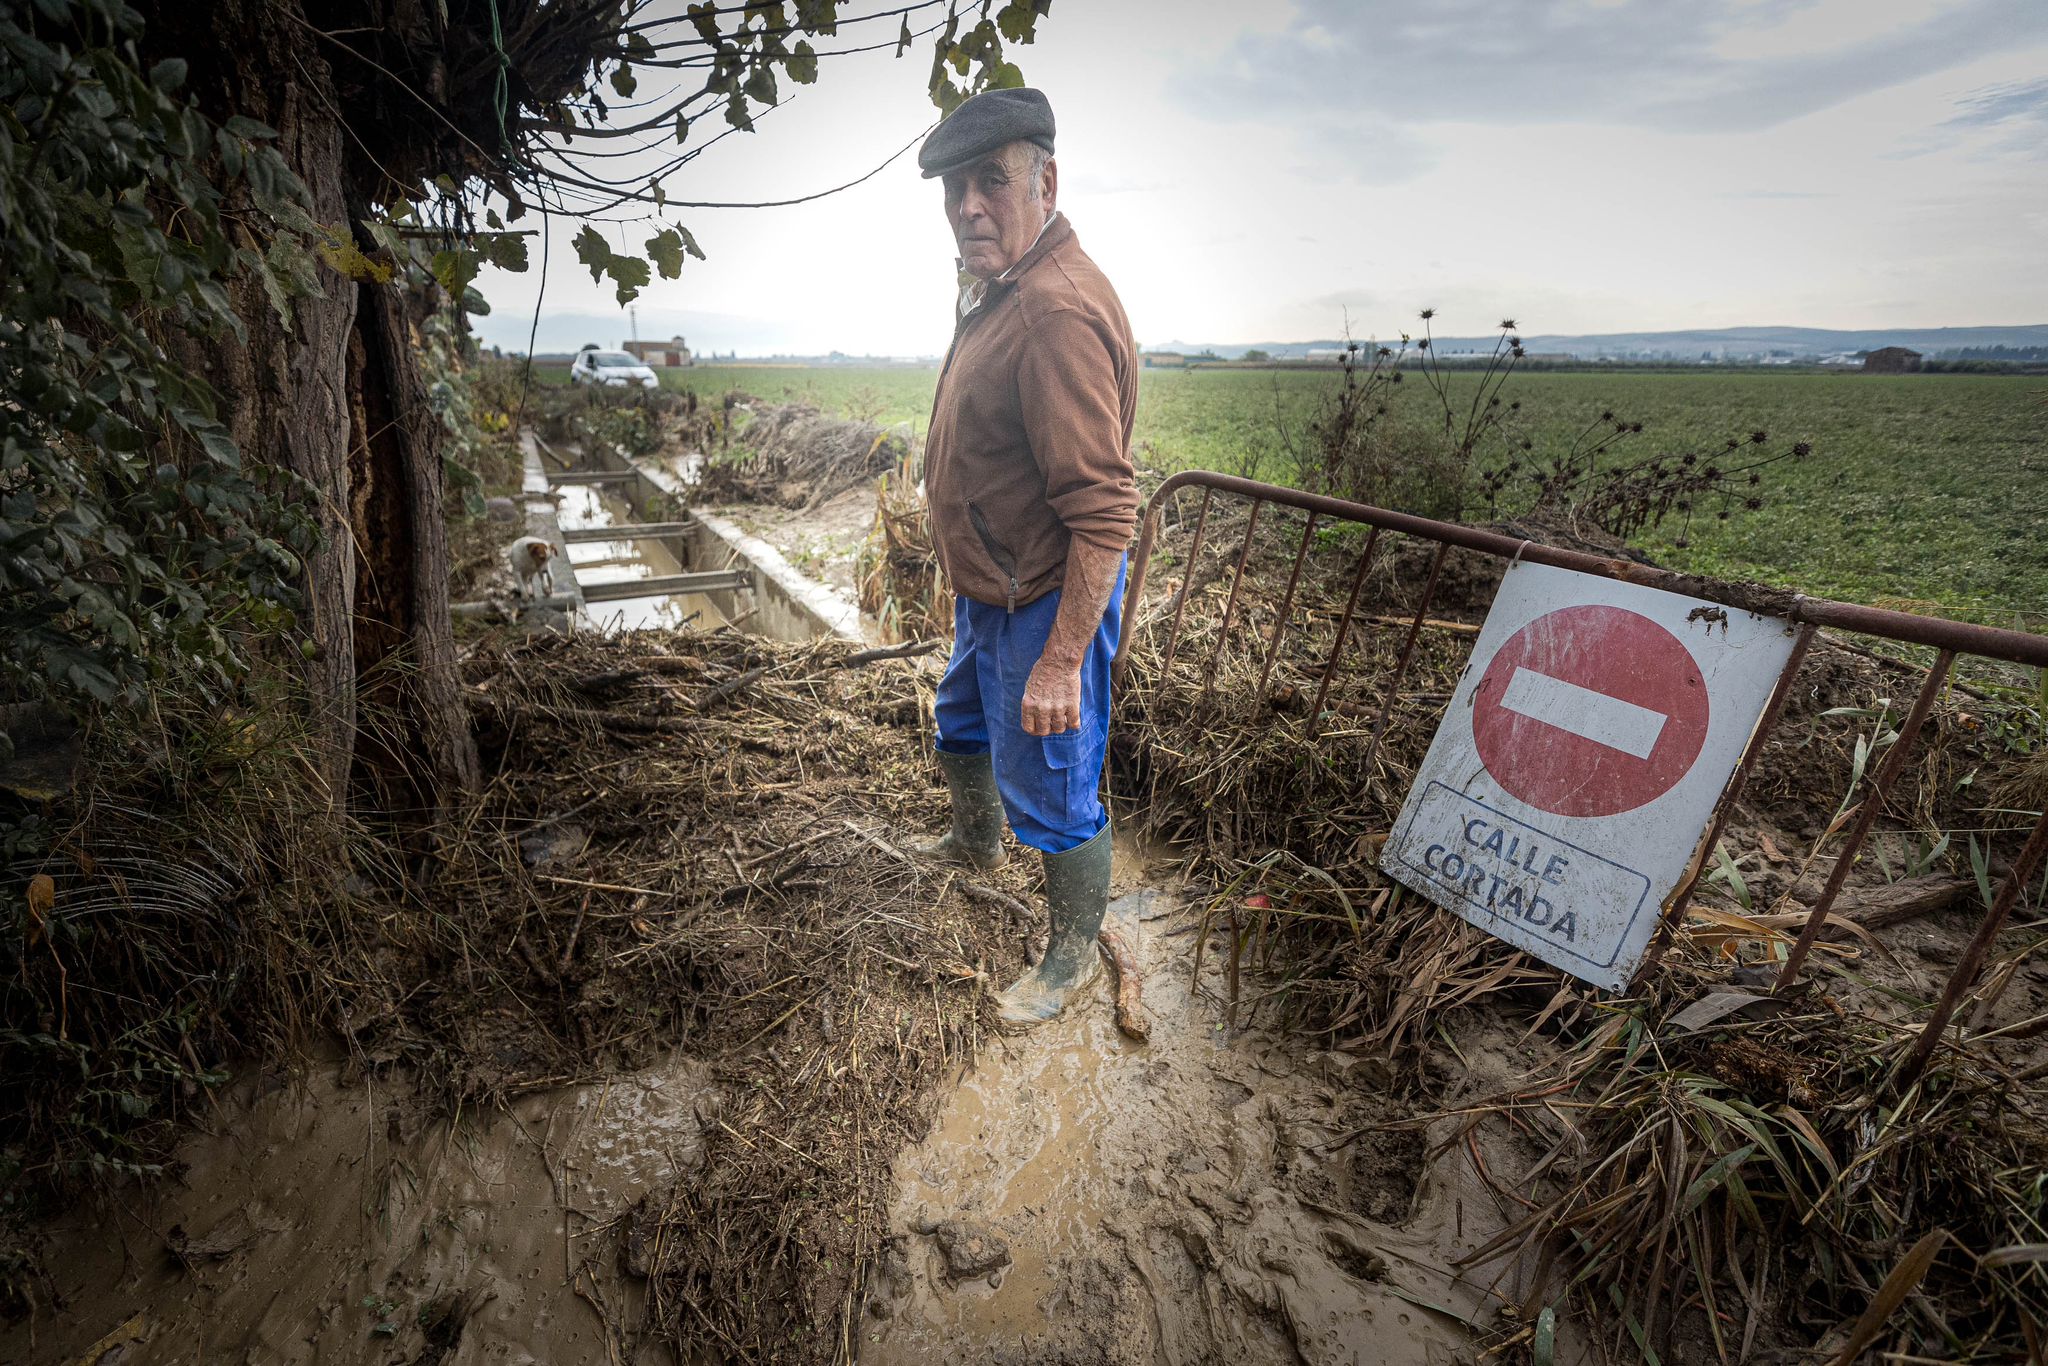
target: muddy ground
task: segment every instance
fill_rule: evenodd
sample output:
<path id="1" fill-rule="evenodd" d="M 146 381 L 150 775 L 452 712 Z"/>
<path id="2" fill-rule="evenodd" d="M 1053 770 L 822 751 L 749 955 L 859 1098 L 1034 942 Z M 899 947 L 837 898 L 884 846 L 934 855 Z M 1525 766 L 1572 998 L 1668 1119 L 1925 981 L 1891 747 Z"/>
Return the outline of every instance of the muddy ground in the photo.
<path id="1" fill-rule="evenodd" d="M 1828 865 L 1822 842 L 1857 738 L 1902 674 L 1844 649 L 1819 650 L 1728 834 L 1737 873 L 1709 882 L 1657 995 L 1608 1003 L 1374 881 L 1369 864 L 1492 587 L 1486 566 L 1451 560 L 1375 769 L 1362 773 L 1378 679 L 1392 668 L 1417 566 L 1396 557 L 1371 586 L 1357 674 L 1336 691 L 1313 766 L 1297 733 L 1344 580 L 1316 571 L 1266 700 L 1246 688 L 1274 634 L 1272 604 L 1248 598 L 1232 635 L 1219 627 L 1228 537 L 1194 571 L 1185 679 L 1141 671 L 1115 765 L 1123 805 L 1172 845 L 1119 842 L 1116 912 L 1143 974 L 1147 1042 L 1117 1029 L 1107 977 L 1075 1011 L 1021 1039 L 986 1029 L 985 993 L 1017 971 L 1043 927 L 1028 859 L 978 880 L 906 856 L 900 839 L 941 819 L 925 711 L 930 661 L 848 668 L 844 653 L 688 633 L 513 649 L 490 644 L 470 669 L 522 907 L 497 978 L 379 980 L 347 1034 L 348 1052 L 290 1075 L 258 1071 L 219 1095 L 166 1182 L 104 1191 L 44 1226 L 49 1294 L 33 1318 L 0 1328 L 0 1359 L 57 1363 L 673 1361 L 1471 1363 L 1531 1352 L 1527 1262 L 1463 1260 L 1556 1193 L 1521 1177 L 1589 1147 L 1599 1107 L 1540 1108 L 1574 1050 L 1633 1013 L 1681 1074 L 1742 1103 L 1828 1114 L 1855 1073 L 1858 1029 L 1938 990 L 1981 912 L 1960 850 L 1916 868 L 1915 829 L 1968 824 L 1987 742 L 1976 701 L 1946 701 L 1884 833 L 1849 882 L 1847 920 L 1940 886 L 1924 908 L 1829 935 L 1792 1010 L 1695 1028 L 1680 1013 L 1710 989 L 1755 990 Z M 2039 1092 L 2048 994 L 2037 909 L 2025 908 L 1994 948 L 1976 1077 Z M 748 504 L 740 518 L 801 566 L 845 590 L 874 496 L 863 487 L 807 514 Z M 1729 1318 L 1751 1360 L 1789 1360 L 1848 1331 L 1839 1300 L 1807 1277 Z M 1557 1330 L 1557 1362 L 1636 1358 L 1622 1325 L 1575 1299 Z M 1663 1359 L 1714 1360 L 1699 1303 L 1686 1302 Z M 1313 850 L 1341 883 L 1281 862 L 1218 897 L 1256 853 Z M 1366 932 L 1333 933 L 1346 884 L 1367 917 Z M 1265 577 L 1285 574 L 1290 542 L 1257 548 Z"/>
<path id="2" fill-rule="evenodd" d="M 806 510 L 753 502 L 709 506 L 707 510 L 721 515 L 778 549 L 798 571 L 829 586 L 850 602 L 859 599 L 855 567 L 860 549 L 875 526 L 876 498 L 871 487 L 863 486 L 838 493 L 816 507 Z"/>
<path id="3" fill-rule="evenodd" d="M 48 1271 L 65 1307 L 0 1335 L 0 1356 L 10 1361 L 122 1363 L 311 1362 L 664 1362 L 674 1358 L 614 1324 L 641 1318 L 646 1288 L 609 1258 L 586 1264 L 585 1244 L 608 1236 L 640 1197 L 702 1164 L 700 1106 L 713 1091 L 703 1064 L 680 1058 L 598 1083 L 523 1096 L 501 1111 L 437 1116 L 408 1075 L 367 1076 L 331 1060 L 296 1075 L 259 1074 L 222 1095 L 212 1128 L 180 1146 L 176 1175 L 159 1186 L 86 1202 L 48 1226 Z"/>
<path id="4" fill-rule="evenodd" d="M 1138 939 L 1151 1041 L 1140 1044 L 1116 1030 L 1106 975 L 1076 1011 L 1029 1037 L 993 1041 L 948 1086 L 929 1132 L 896 1155 L 856 1353 L 871 1363 L 1474 1362 L 1510 1321 L 1487 1270 L 1461 1275 L 1456 1259 L 1499 1231 L 1509 1213 L 1460 1157 L 1427 1164 L 1424 1132 L 1380 1126 L 1496 1091 L 1538 1071 L 1542 1052 L 1510 1016 L 1492 1011 L 1460 1021 L 1440 1062 L 1435 1102 L 1395 1089 L 1385 1061 L 1254 1028 L 1231 1036 L 1214 993 L 1190 991 L 1195 914 L 1171 879 L 1123 894 L 1115 911 Z M 702 1178 L 705 1143 L 735 1084 L 682 1052 L 635 1071 L 518 1097 L 503 1108 L 439 1114 L 404 1072 L 370 1076 L 339 1062 L 252 1077 L 220 1096 L 213 1126 L 181 1146 L 172 1180 L 87 1201 L 47 1226 L 49 1272 L 64 1307 L 0 1331 L 0 1360 L 55 1363 L 348 1362 L 676 1362 L 648 1318 L 646 1201 Z M 1942 917 L 1887 946 L 1924 982 L 1968 927 L 1961 917 Z M 1998 1013 L 2023 1023 L 2048 1005 L 2048 970 L 2030 965 Z M 1567 1324 L 1560 1361 L 1601 1359 L 1580 1326 Z M 1527 1154 L 1492 1134 L 1483 1151 L 1501 1168 Z M 1128 856 L 1119 865 L 1120 892 L 1144 875 Z M 729 1359 L 701 1340 L 695 1360 Z M 1696 1345 L 1674 1359 L 1710 1360 Z"/>
<path id="5" fill-rule="evenodd" d="M 1175 892 L 1147 889 L 1118 901 L 1112 916 L 1133 928 L 1149 979 L 1153 1034 L 1144 1045 L 1119 1036 L 1100 1000 L 1024 1039 L 998 1043 L 952 1093 L 930 1135 L 898 1156 L 888 1244 L 877 1276 L 863 1361 L 884 1363 L 1431 1362 L 1473 1361 L 1477 1346 L 1467 1321 L 1491 1319 L 1489 1298 L 1450 1269 L 1462 1239 L 1498 1227 L 1473 1192 L 1427 1178 L 1420 1134 L 1379 1132 L 1372 1126 L 1406 1107 L 1371 1083 L 1373 1062 L 1256 1031 L 1229 1038 L 1218 1006 L 1190 991 L 1192 922 Z"/>
<path id="6" fill-rule="evenodd" d="M 1422 1135 L 1372 1127 L 1405 1112 L 1371 1058 L 1312 1050 L 1261 1029 L 1229 1034 L 1213 996 L 1189 990 L 1195 916 L 1181 889 L 1150 887 L 1142 859 L 1120 849 L 1116 909 L 1145 973 L 1146 1043 L 1117 1031 L 1106 971 L 1083 1004 L 1041 1032 L 990 1042 L 945 1084 L 935 1124 L 894 1159 L 879 1255 L 868 1274 L 858 1359 L 876 1362 L 1472 1362 L 1476 1324 L 1491 1321 L 1490 1296 L 1449 1267 L 1455 1252 L 1500 1226 L 1477 1187 L 1425 1176 Z M 48 1271 L 62 1306 L 0 1333 L 0 1360 L 73 1363 L 328 1362 L 660 1363 L 678 1360 L 648 1320 L 649 1202 L 704 1178 L 706 1141 L 749 1084 L 679 1050 L 639 1069 L 459 1113 L 438 1113 L 404 1070 L 368 1074 L 339 1060 L 249 1078 L 219 1097 L 213 1124 L 180 1147 L 173 1179 L 87 1201 L 46 1226 Z M 1498 1082 L 1531 1060 L 1502 1035 L 1480 1051 Z M 692 1360 L 733 1360 L 702 1340 Z"/>

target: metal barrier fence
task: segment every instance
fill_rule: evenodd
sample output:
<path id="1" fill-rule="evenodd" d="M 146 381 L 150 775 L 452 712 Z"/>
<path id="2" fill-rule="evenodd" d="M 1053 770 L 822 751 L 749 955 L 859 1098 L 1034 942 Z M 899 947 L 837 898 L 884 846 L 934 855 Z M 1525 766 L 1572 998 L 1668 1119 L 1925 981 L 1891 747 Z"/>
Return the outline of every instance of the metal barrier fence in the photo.
<path id="1" fill-rule="evenodd" d="M 1780 995 L 1793 986 L 1939 695 L 1962 654 L 2048 670 L 2048 637 L 1683 575 L 1620 558 L 1603 557 L 1207 470 L 1173 474 L 1146 502 L 1114 672 L 1122 681 L 1165 503 L 1184 488 L 1202 489 L 1186 564 L 1189 570 L 1168 624 L 1161 673 L 1171 670 L 1196 563 L 1218 493 L 1250 501 L 1209 672 L 1212 681 L 1237 609 L 1262 510 L 1269 504 L 1307 512 L 1260 675 L 1257 695 L 1263 699 L 1286 634 L 1303 568 L 1319 522 L 1357 523 L 1369 528 L 1328 660 L 1323 667 L 1308 720 L 1311 743 L 1319 732 L 1330 684 L 1342 661 L 1369 570 L 1384 532 L 1398 533 L 1435 544 L 1427 576 L 1371 729 L 1363 768 L 1369 772 L 1438 587 L 1446 554 L 1453 546 L 1508 562 L 1522 560 L 1662 590 L 1789 620 L 1798 626 L 1794 648 L 1714 814 L 1691 871 L 1675 891 L 1641 972 L 1651 970 L 1679 922 L 1755 762 L 1775 729 L 1818 628 L 1827 627 L 1935 649 L 1938 656 L 1925 673 L 1917 696 L 1881 764 L 1865 780 L 1857 813 L 1827 879 L 1775 981 Z M 2037 868 L 2048 855 L 2048 812 L 2042 814 L 2018 853 L 1897 1077 L 1902 1088 L 1918 1077 Z"/>

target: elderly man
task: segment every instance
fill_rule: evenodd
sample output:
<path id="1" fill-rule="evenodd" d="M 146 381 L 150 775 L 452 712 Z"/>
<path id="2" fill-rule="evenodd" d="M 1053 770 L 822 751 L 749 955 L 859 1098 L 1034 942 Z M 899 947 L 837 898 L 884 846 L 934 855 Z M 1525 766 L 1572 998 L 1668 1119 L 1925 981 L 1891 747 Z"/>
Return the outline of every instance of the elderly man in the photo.
<path id="1" fill-rule="evenodd" d="M 1010 88 L 966 100 L 924 143 L 919 157 L 925 178 L 943 177 L 945 209 L 965 277 L 953 342 L 939 380 L 926 448 L 926 487 L 935 551 L 956 596 L 954 648 L 936 700 L 937 747 L 952 801 L 952 829 L 924 851 L 985 869 L 1001 863 L 1004 816 L 1021 842 L 1042 851 L 1052 933 L 1039 965 L 1000 995 L 1002 1018 L 1020 1028 L 1051 1018 L 1092 977 L 1110 878 L 1112 842 L 1099 791 L 1106 741 L 1111 666 L 1121 619 L 1126 550 L 1139 502 L 1128 452 L 1136 401 L 1136 347 L 1117 295 L 1058 210 L 1053 114 L 1040 91 Z"/>

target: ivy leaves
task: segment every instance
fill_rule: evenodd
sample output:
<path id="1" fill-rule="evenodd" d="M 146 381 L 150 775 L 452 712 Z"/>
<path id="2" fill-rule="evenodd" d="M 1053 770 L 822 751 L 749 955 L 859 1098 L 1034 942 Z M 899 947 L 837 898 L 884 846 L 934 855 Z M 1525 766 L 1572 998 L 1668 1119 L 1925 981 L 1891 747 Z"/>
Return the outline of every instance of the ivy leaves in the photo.
<path id="1" fill-rule="evenodd" d="M 645 245 L 649 258 L 653 261 L 664 279 L 679 278 L 685 253 L 702 261 L 704 254 L 689 230 L 679 225 L 661 231 L 648 239 Z"/>
<path id="2" fill-rule="evenodd" d="M 818 73 L 817 55 L 808 41 L 800 40 L 794 46 L 784 66 L 792 80 L 800 84 L 808 85 L 815 83 Z"/>
<path id="3" fill-rule="evenodd" d="M 434 250 L 428 263 L 428 271 L 449 297 L 459 301 L 485 264 L 515 272 L 524 272 L 529 266 L 527 233 L 514 231 L 493 231 L 473 233 L 467 244 L 453 245 Z"/>
<path id="4" fill-rule="evenodd" d="M 1004 42 L 1028 44 L 1034 40 L 1037 21 L 1050 10 L 1049 0 L 1012 0 L 990 17 L 983 18 L 963 34 L 958 31 L 958 16 L 949 16 L 945 33 L 935 45 L 929 90 L 933 102 L 947 116 L 978 89 L 1020 88 L 1025 82 L 1021 69 L 1004 58 Z M 909 35 L 907 22 L 899 44 L 899 53 L 907 46 Z"/>
<path id="5" fill-rule="evenodd" d="M 792 87 L 817 84 L 827 55 L 815 43 L 838 35 L 841 0 L 689 0 L 681 13 L 630 23 L 619 31 L 616 46 L 595 53 L 580 99 L 554 100 L 535 110 L 534 124 L 547 123 L 566 144 L 583 128 L 606 128 L 602 136 L 650 135 L 686 145 L 696 123 L 717 114 L 730 132 L 755 132 L 759 115 L 789 100 Z M 932 34 L 931 101 L 945 115 L 978 90 L 1021 87 L 1025 75 L 1007 55 L 1011 45 L 1032 43 L 1051 0 L 983 0 L 977 5 L 948 4 L 944 21 L 917 31 L 910 20 L 918 5 L 902 12 L 895 45 L 898 57 Z M 572 239 L 576 255 L 595 283 L 611 282 L 615 298 L 622 306 L 640 296 L 655 278 L 679 279 L 685 258 L 705 255 L 686 227 L 659 225 L 638 253 L 615 247 L 605 228 L 586 221 Z M 432 275 L 459 298 L 485 262 L 518 270 L 524 256 L 499 258 L 481 234 L 474 243 L 446 245 L 433 256 Z M 664 179 L 696 154 L 682 151 L 639 184 L 572 163 L 584 176 L 578 188 L 616 194 L 612 204 L 635 199 L 660 211 L 669 205 Z M 621 117 L 606 100 L 644 98 L 643 75 L 649 68 L 702 72 L 702 86 L 671 91 L 675 99 L 650 99 L 639 121 Z M 549 171 L 528 167 L 542 181 Z M 498 186 L 509 198 L 517 191 Z"/>
<path id="6" fill-rule="evenodd" d="M 319 239 L 300 186 L 272 145 L 276 132 L 250 117 L 213 125 L 180 97 L 187 66 L 172 58 L 141 72 L 131 58 L 140 15 L 105 0 L 39 0 L 33 28 L 18 7 L 0 6 L 0 248 L 0 258 L 38 268 L 0 273 L 0 698 L 49 698 L 77 711 L 93 704 L 142 703 L 153 681 L 173 672 L 221 688 L 247 668 L 242 653 L 251 637 L 284 628 L 313 530 L 301 507 L 310 492 L 279 471 L 248 468 L 205 383 L 174 359 L 166 341 L 203 342 L 242 334 L 227 285 L 251 277 L 282 320 L 319 285 L 313 244 Z"/>
<path id="7" fill-rule="evenodd" d="M 649 264 L 645 259 L 615 252 L 594 225 L 586 223 L 574 239 L 574 246 L 578 259 L 589 268 L 594 284 L 609 276 L 616 284 L 615 296 L 621 305 L 631 301 L 651 279 Z"/>
<path id="8" fill-rule="evenodd" d="M 685 255 L 701 260 L 706 257 L 689 229 L 679 225 L 663 228 L 645 241 L 643 256 L 614 251 L 603 235 L 592 224 L 585 224 L 573 241 L 577 257 L 590 271 L 594 284 L 608 278 L 615 282 L 615 297 L 621 305 L 631 302 L 651 281 L 650 261 L 666 280 L 679 278 Z"/>
<path id="9" fill-rule="evenodd" d="M 692 0 L 683 17 L 695 38 L 665 37 L 658 47 L 637 28 L 625 33 L 607 76 L 614 92 L 626 98 L 638 89 L 631 63 L 690 46 L 702 50 L 686 64 L 706 70 L 699 97 L 717 106 L 731 131 L 755 132 L 757 114 L 786 100 L 778 73 L 805 87 L 819 80 L 821 56 L 810 39 L 837 34 L 839 0 L 771 0 L 742 4 Z M 951 6 L 941 35 L 934 40 L 929 95 L 945 115 L 978 90 L 1023 86 L 1023 72 L 1006 57 L 1006 44 L 1027 44 L 1035 40 L 1038 21 L 1050 11 L 1050 0 L 989 0 L 979 6 L 980 18 L 965 29 Z M 645 258 L 616 251 L 597 228 L 586 223 L 575 238 L 576 254 L 596 284 L 610 278 L 619 304 L 631 302 L 651 281 L 650 263 L 666 279 L 679 278 L 684 256 L 704 257 L 694 238 L 682 226 L 663 228 L 645 241 Z M 652 120 L 653 127 L 673 122 L 675 144 L 685 144 L 691 133 L 690 98 Z M 905 14 L 896 41 L 896 56 L 903 56 L 918 40 Z M 643 196 L 662 208 L 668 196 L 658 174 L 649 180 Z M 599 120 L 607 113 L 593 86 L 589 97 Z"/>

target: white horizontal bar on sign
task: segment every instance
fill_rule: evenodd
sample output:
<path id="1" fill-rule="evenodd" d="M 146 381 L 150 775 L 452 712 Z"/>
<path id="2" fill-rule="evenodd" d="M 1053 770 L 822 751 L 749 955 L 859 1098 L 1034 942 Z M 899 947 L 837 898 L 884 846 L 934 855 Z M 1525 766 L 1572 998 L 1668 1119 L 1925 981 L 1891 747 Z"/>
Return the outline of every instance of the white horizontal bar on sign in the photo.
<path id="1" fill-rule="evenodd" d="M 1668 716 L 1662 713 L 1610 695 L 1518 666 L 1499 703 L 1503 708 L 1644 760 L 1654 749 Z"/>

